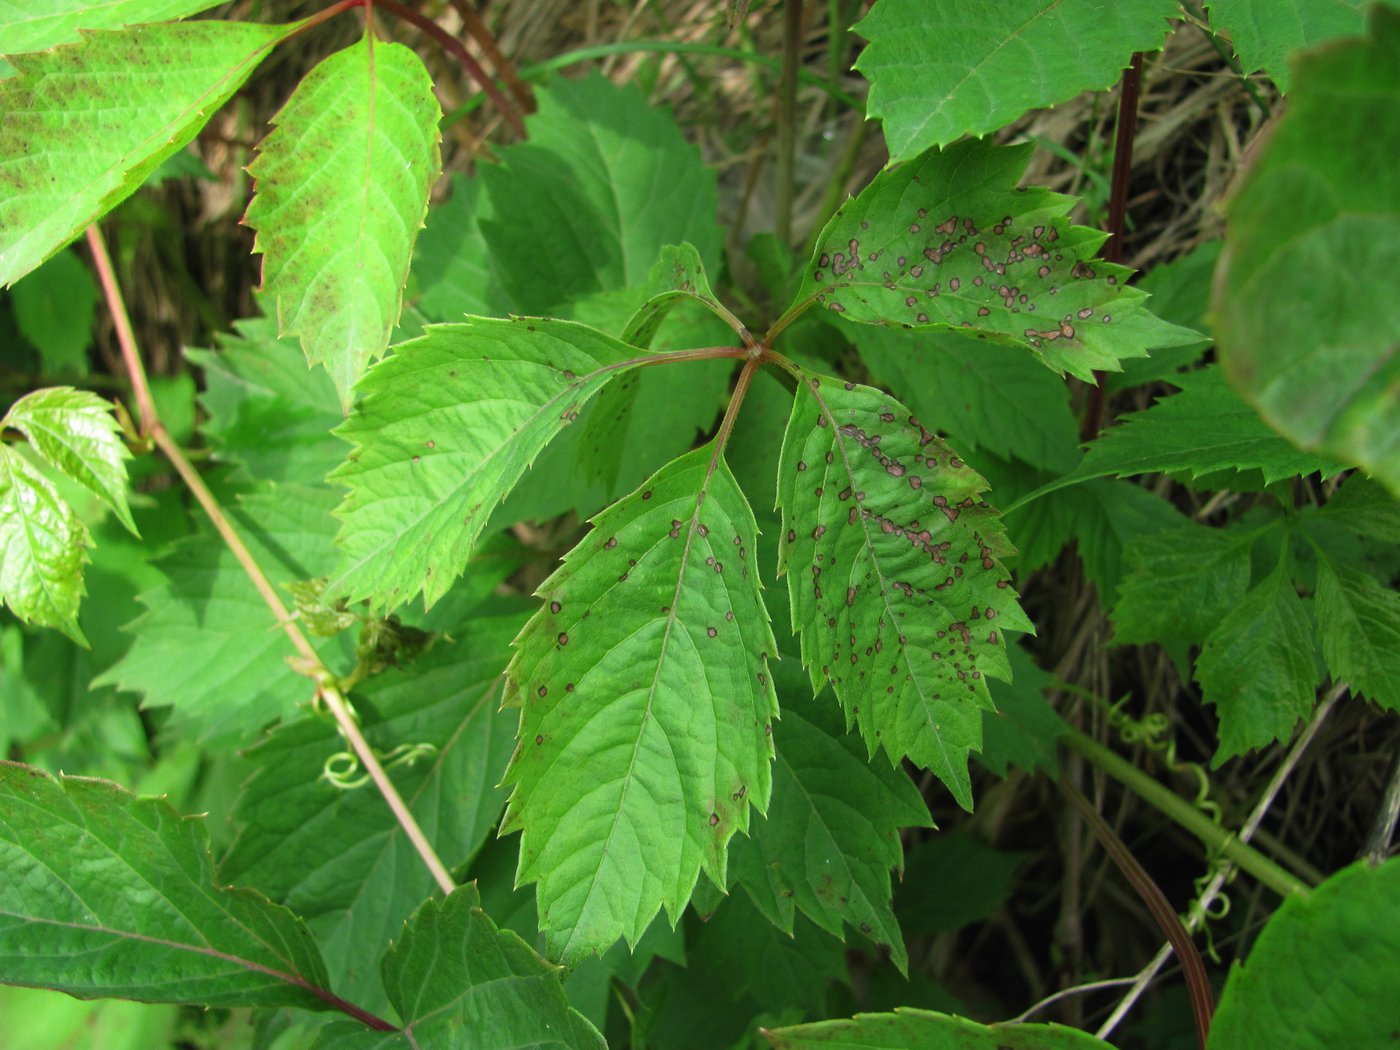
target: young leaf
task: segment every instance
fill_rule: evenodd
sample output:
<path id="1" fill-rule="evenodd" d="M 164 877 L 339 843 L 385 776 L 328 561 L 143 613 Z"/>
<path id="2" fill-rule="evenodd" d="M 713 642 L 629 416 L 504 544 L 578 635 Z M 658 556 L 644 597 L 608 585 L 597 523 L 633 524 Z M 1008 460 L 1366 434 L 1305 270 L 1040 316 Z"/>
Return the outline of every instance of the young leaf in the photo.
<path id="1" fill-rule="evenodd" d="M 892 161 L 905 160 L 932 146 L 943 146 L 965 135 L 981 136 L 1010 124 L 1028 110 L 1055 105 L 1086 91 L 1109 89 L 1119 80 L 1134 51 L 1160 50 L 1170 20 L 1180 14 L 1173 0 L 1122 0 L 1106 6 L 1087 0 L 1022 0 L 982 6 L 974 19 L 956 0 L 882 0 L 853 29 L 870 41 L 855 65 L 871 82 L 867 115 L 882 122 Z"/>
<path id="2" fill-rule="evenodd" d="M 218 5 L 216 0 L 46 0 L 42 4 L 32 0 L 0 0 L 0 56 L 41 50 L 76 41 L 80 38 L 79 30 L 119 29 L 126 26 L 178 19 Z"/>
<path id="3" fill-rule="evenodd" d="M 325 761 L 347 747 L 327 718 L 306 718 L 278 729 L 248 754 L 256 769 L 239 798 L 234 816 L 244 825 L 220 868 L 221 878 L 257 888 L 304 917 L 322 945 L 340 993 L 373 1010 L 384 995 L 371 961 L 433 888 L 432 879 L 381 796 L 369 785 L 349 790 L 327 782 Z M 425 753 L 410 763 L 391 767 L 390 776 L 440 857 L 451 869 L 465 863 L 487 838 L 505 804 L 505 790 L 496 787 L 514 746 L 515 719 L 499 709 L 500 675 L 522 616 L 473 618 L 469 637 L 458 643 L 442 640 L 409 667 L 371 678 L 352 696 L 368 742 L 386 757 L 401 745 L 424 745 Z"/>
<path id="4" fill-rule="evenodd" d="M 8 917 L 0 936 L 0 972 L 7 983 L 55 988 L 80 997 L 114 996 L 156 1002 L 184 1002 L 210 1006 L 294 1006 L 314 1010 L 336 1009 L 341 1003 L 328 991 L 324 966 L 309 932 L 295 915 L 250 891 L 216 885 L 203 821 L 180 816 L 162 798 L 139 799 L 107 781 L 70 777 L 55 779 L 32 767 L 0 761 L 0 846 L 6 858 L 7 877 L 0 885 L 0 911 Z"/>
<path id="5" fill-rule="evenodd" d="M 603 1050 L 606 1044 L 589 1022 L 569 1006 L 556 968 L 541 958 L 514 932 L 499 929 L 482 908 L 475 883 L 459 887 L 446 900 L 425 902 L 382 961 L 384 988 L 405 1023 L 402 1031 L 387 1035 L 368 1032 L 362 1027 L 339 1023 L 323 1029 L 313 1050 L 454 1050 L 467 1044 L 476 1050 L 555 1050 Z"/>
<path id="6" fill-rule="evenodd" d="M 517 318 L 510 320 L 473 319 L 470 323 L 429 327 L 425 335 L 404 345 L 368 373 L 360 387 L 364 398 L 337 433 L 356 447 L 331 477 L 351 489 L 336 514 L 343 522 L 336 542 L 343 548 L 343 570 L 328 590 L 354 602 L 367 597 L 375 607 L 397 606 L 421 591 L 428 606 L 441 597 L 464 567 L 488 518 L 550 439 L 573 421 L 584 404 L 617 374 L 618 367 L 636 355 L 635 349 L 585 326 L 558 320 Z"/>
<path id="7" fill-rule="evenodd" d="M 297 27 L 207 20 L 142 26 L 123 31 L 92 33 L 76 44 L 13 58 L 15 74 L 0 80 L 0 174 L 8 190 L 0 203 L 0 285 L 7 286 L 31 270 L 135 190 L 162 161 L 185 146 L 277 43 Z"/>
<path id="8" fill-rule="evenodd" d="M 1018 191 L 1015 186 L 1031 155 L 1031 146 L 999 147 L 983 141 L 964 141 L 880 173 L 860 195 L 841 206 L 822 231 L 793 308 L 816 302 L 852 321 L 909 328 L 955 329 L 1032 350 L 1046 366 L 1089 381 L 1095 369 L 1117 370 L 1121 358 L 1145 356 L 1151 347 L 1198 342 L 1200 334 L 1162 322 L 1145 310 L 1146 293 L 1125 286 L 1130 270 L 1092 258 L 1106 235 L 1065 221 L 1072 199 L 1041 189 Z"/>
<path id="9" fill-rule="evenodd" d="M 858 723 L 871 752 L 883 745 L 893 763 L 906 756 L 937 774 L 964 808 L 972 809 L 966 754 L 980 746 L 981 709 L 991 707 L 985 677 L 1008 678 L 1003 632 L 1032 630 L 997 559 L 1011 552 L 996 514 L 980 497 L 986 482 L 893 398 L 870 388 L 804 374 L 785 435 L 779 473 L 778 503 L 784 516 L 779 572 L 788 576 L 793 623 L 815 691 L 830 680 L 850 720 Z"/>
<path id="10" fill-rule="evenodd" d="M 1188 645 L 1200 645 L 1221 621 L 1237 609 L 1248 588 L 1251 574 L 1250 556 L 1253 534 L 1186 523 L 1174 528 L 1141 537 L 1127 548 L 1127 559 L 1131 568 L 1120 590 L 1120 598 L 1113 611 L 1114 641 L 1123 644 L 1144 644 L 1176 639 Z"/>
<path id="11" fill-rule="evenodd" d="M 765 811 L 771 790 L 772 723 L 778 708 L 765 661 L 776 649 L 749 556 L 756 553 L 756 528 L 751 510 L 714 446 L 702 447 L 674 461 L 635 492 L 596 517 L 593 530 L 538 591 L 545 604 L 522 632 L 508 674 L 507 702 L 522 704 L 518 749 L 504 782 L 515 786 L 501 831 L 523 830 L 518 882 L 538 882 L 537 905 L 551 955 L 570 965 L 624 937 L 633 945 L 663 905 L 673 924 L 689 897 L 702 867 L 716 884 L 724 884 L 727 842 L 749 824 L 749 804 Z"/>
<path id="12" fill-rule="evenodd" d="M 752 822 L 749 839 L 735 842 L 731 859 L 733 872 L 765 914 L 791 935 L 796 908 L 830 934 L 844 939 L 843 924 L 857 929 L 879 946 L 888 948 L 901 973 L 907 970 L 907 950 L 891 905 L 890 869 L 903 869 L 900 828 L 932 826 L 932 821 L 915 785 L 901 768 L 869 763 L 860 743 L 844 731 L 833 705 L 807 699 L 784 702 L 782 722 L 775 730 L 776 757 L 772 800 L 767 815 Z"/>
<path id="13" fill-rule="evenodd" d="M 1393 858 L 1373 870 L 1361 861 L 1335 874 L 1305 897 L 1293 896 L 1272 916 L 1244 964 L 1232 968 L 1211 1028 L 1208 1050 L 1233 1050 L 1238 1047 L 1288 1047 L 1292 1050 L 1329 1050 L 1336 1047 L 1381 1047 L 1394 1041 L 1400 1026 L 1400 998 L 1394 994 L 1394 963 L 1400 955 L 1400 862 Z"/>
<path id="14" fill-rule="evenodd" d="M 999 1024 L 985 1025 L 960 1017 L 911 1008 L 901 1008 L 892 1013 L 861 1014 L 852 1019 L 828 1021 L 764 1031 L 774 1050 L 821 1050 L 828 1047 L 844 1050 L 1019 1050 L 1111 1050 L 1110 1045 L 1079 1030 L 1052 1024 Z"/>
<path id="15" fill-rule="evenodd" d="M 0 444 L 0 600 L 23 620 L 60 629 L 78 644 L 87 645 L 77 621 L 79 603 L 84 592 L 81 575 L 85 547 L 92 545 L 89 532 L 52 484 L 11 448 Z"/>
<path id="16" fill-rule="evenodd" d="M 1334 678 L 1347 681 L 1353 688 L 1374 702 L 1391 710 L 1400 710 L 1400 595 L 1362 572 L 1321 557 L 1319 561 L 1315 610 L 1324 658 Z"/>
<path id="17" fill-rule="evenodd" d="M 648 347 L 669 311 L 680 302 L 696 302 L 715 312 L 723 309 L 710 287 L 703 262 L 694 246 L 686 244 L 663 246 L 658 262 L 654 265 L 641 289 L 646 298 L 620 335 L 623 341 L 642 348 Z"/>
<path id="18" fill-rule="evenodd" d="M 131 455 L 120 438 L 120 428 L 113 415 L 111 405 L 94 394 L 67 387 L 56 387 L 35 391 L 22 397 L 13 404 L 0 423 L 23 433 L 36 453 L 52 466 L 103 500 L 130 532 L 137 532 L 126 499 L 127 480 L 125 462 Z"/>
<path id="19" fill-rule="evenodd" d="M 1275 82 L 1281 91 L 1288 92 L 1291 86 L 1290 56 L 1293 52 L 1344 36 L 1360 35 L 1365 30 L 1365 1 L 1359 0 L 1207 0 L 1211 25 L 1227 33 L 1246 75 L 1263 69 Z"/>
<path id="20" fill-rule="evenodd" d="M 258 232 L 253 251 L 263 253 L 263 288 L 275 301 L 281 334 L 300 337 L 309 362 L 327 366 L 345 407 L 351 403 L 351 389 L 370 360 L 383 354 L 399 315 L 414 242 L 426 212 L 429 192 L 440 171 L 437 125 L 441 115 L 428 71 L 416 53 L 403 45 L 378 41 L 368 32 L 360 42 L 323 60 L 302 81 L 275 119 L 276 129 L 266 138 L 248 172 L 256 179 L 256 193 L 244 220 Z"/>
<path id="21" fill-rule="evenodd" d="M 717 220 L 718 194 L 715 176 L 666 110 L 652 105 L 637 87 L 618 85 L 597 74 L 578 81 L 559 80 L 537 95 L 540 111 L 528 120 L 529 141 L 501 149 L 502 164 L 482 166 L 480 176 L 490 196 L 493 216 L 481 223 L 503 286 L 520 313 L 549 314 L 568 301 L 601 289 L 625 287 L 643 282 L 663 246 L 690 243 L 712 271 L 719 263 L 724 234 Z"/>
<path id="22" fill-rule="evenodd" d="M 1273 426 L 1299 445 L 1358 464 L 1400 493 L 1400 356 L 1395 353 L 1395 333 L 1400 330 L 1400 298 L 1370 292 L 1400 284 L 1400 264 L 1393 247 L 1400 235 L 1400 186 L 1389 160 L 1400 152 L 1400 125 L 1393 117 L 1400 105 L 1400 11 L 1373 7 L 1368 39 L 1338 43 L 1302 58 L 1287 111 L 1230 202 L 1226 244 L 1217 273 L 1213 306 L 1222 362 L 1233 383 Z"/>
<path id="23" fill-rule="evenodd" d="M 1282 564 L 1237 602 L 1206 639 L 1197 661 L 1195 676 L 1202 688 L 1203 700 L 1218 709 L 1220 744 L 1212 764 L 1218 767 L 1227 759 L 1287 737 L 1313 707 L 1317 681 L 1312 624 L 1289 575 Z"/>

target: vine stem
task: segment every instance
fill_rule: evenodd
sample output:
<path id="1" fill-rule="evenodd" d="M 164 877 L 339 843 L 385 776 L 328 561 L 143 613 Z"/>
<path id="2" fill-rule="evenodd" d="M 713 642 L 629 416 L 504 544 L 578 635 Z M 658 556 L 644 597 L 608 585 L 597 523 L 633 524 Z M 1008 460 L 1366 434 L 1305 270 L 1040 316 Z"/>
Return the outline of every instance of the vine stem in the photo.
<path id="1" fill-rule="evenodd" d="M 361 732 L 333 673 L 328 669 L 290 614 L 268 577 L 241 539 L 215 497 L 161 421 L 150 390 L 119 285 L 100 229 L 94 224 L 85 231 L 105 297 L 114 319 L 121 355 L 133 389 L 139 413 L 139 434 L 150 439 L 168 458 L 296 649 L 299 659 L 292 661 L 293 668 L 314 681 L 317 694 L 335 719 L 340 731 L 354 750 L 444 895 L 449 894 L 457 887 Z"/>
<path id="2" fill-rule="evenodd" d="M 777 179 L 776 234 L 778 241 L 785 247 L 790 247 L 795 175 L 797 68 L 800 64 L 800 54 L 803 18 L 803 0 L 785 0 L 782 68 L 778 93 L 777 152 L 776 175 Z"/>
<path id="3" fill-rule="evenodd" d="M 533 113 L 537 108 L 532 94 L 520 79 L 513 64 L 502 53 L 496 40 L 469 0 L 449 0 L 462 19 L 467 32 L 475 39 L 494 67 L 519 107 L 525 113 Z"/>

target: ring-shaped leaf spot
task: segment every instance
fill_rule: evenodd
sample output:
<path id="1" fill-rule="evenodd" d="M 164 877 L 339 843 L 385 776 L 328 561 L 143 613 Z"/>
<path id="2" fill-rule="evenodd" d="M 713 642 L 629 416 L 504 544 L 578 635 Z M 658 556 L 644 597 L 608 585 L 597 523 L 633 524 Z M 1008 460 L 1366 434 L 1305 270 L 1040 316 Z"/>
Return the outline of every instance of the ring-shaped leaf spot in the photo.
<path id="1" fill-rule="evenodd" d="M 1118 370 L 1120 359 L 1146 356 L 1149 348 L 1200 342 L 1200 334 L 1159 320 L 1145 309 L 1146 293 L 1126 286 L 1131 270 L 1094 259 L 1106 235 L 1066 221 L 1073 199 L 1042 189 L 1015 189 L 1031 154 L 1031 146 L 999 147 L 984 141 L 968 141 L 928 152 L 900 167 L 882 172 L 858 196 L 842 205 L 822 230 L 793 308 L 813 301 L 851 321 L 897 327 L 950 329 L 1030 349 L 1048 367 L 1089 381 L 1096 370 Z"/>
<path id="2" fill-rule="evenodd" d="M 579 411 L 637 351 L 587 326 L 559 320 L 516 318 L 510 320 L 476 319 L 460 324 L 429 326 L 424 336 L 397 347 L 394 354 L 371 369 L 359 386 L 363 398 L 337 433 L 354 445 L 345 463 L 330 476 L 351 490 L 336 513 L 342 523 L 337 540 L 343 551 L 342 570 L 326 591 L 354 602 L 368 597 L 376 608 L 398 606 L 421 591 L 428 606 L 440 598 L 463 569 L 492 511 L 509 492 L 546 444 L 577 417 Z"/>
<path id="3" fill-rule="evenodd" d="M 544 604 L 522 632 L 508 674 L 507 701 L 522 705 L 518 747 L 504 781 L 514 786 L 501 831 L 523 830 L 517 882 L 537 882 L 538 911 L 551 956 L 569 964 L 609 947 L 621 936 L 633 945 L 663 906 L 673 925 L 692 893 L 702 867 L 716 885 L 725 884 L 726 846 L 735 831 L 748 829 L 750 805 L 766 811 L 771 788 L 772 726 L 778 707 L 766 660 L 776 651 L 754 563 L 757 532 L 752 510 L 712 444 L 682 456 L 595 519 L 593 529 L 538 591 Z"/>
<path id="4" fill-rule="evenodd" d="M 997 513 L 981 498 L 987 483 L 894 398 L 874 389 L 803 373 L 783 443 L 777 500 L 783 516 L 779 572 L 787 574 L 793 623 L 814 690 L 830 681 L 851 722 L 858 724 L 870 752 L 882 747 L 895 763 L 906 756 L 938 775 L 965 809 L 972 806 L 967 754 L 980 747 L 982 710 L 991 708 L 986 678 L 1009 679 L 1005 631 L 1031 631 L 1000 560 L 1012 552 Z"/>

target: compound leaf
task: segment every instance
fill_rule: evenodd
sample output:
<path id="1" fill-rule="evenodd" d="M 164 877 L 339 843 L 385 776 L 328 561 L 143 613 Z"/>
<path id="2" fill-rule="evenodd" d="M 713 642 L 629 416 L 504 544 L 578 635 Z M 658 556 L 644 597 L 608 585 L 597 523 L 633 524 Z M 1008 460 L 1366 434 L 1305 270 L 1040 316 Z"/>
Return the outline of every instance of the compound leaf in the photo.
<path id="1" fill-rule="evenodd" d="M 0 56 L 41 50 L 80 40 L 79 30 L 120 29 L 124 26 L 178 19 L 217 6 L 217 0 L 43 0 L 0 0 Z"/>
<path id="2" fill-rule="evenodd" d="M 32 392 L 16 401 L 0 421 L 0 426 L 12 427 L 25 435 L 34 451 L 52 466 L 103 500 L 131 532 L 137 532 L 126 499 L 127 480 L 125 462 L 131 456 L 120 437 L 121 431 L 109 404 L 94 394 L 67 387 L 55 387 Z"/>
<path id="3" fill-rule="evenodd" d="M 1178 640 L 1188 645 L 1200 645 L 1222 620 L 1237 609 L 1248 588 L 1251 574 L 1250 552 L 1253 536 L 1232 531 L 1189 523 L 1141 537 L 1128 546 L 1126 558 L 1131 568 L 1121 587 L 1119 600 L 1113 611 L 1114 641 L 1128 645 Z"/>
<path id="4" fill-rule="evenodd" d="M 1160 49 L 1171 19 L 1179 15 L 1174 0 L 1123 0 L 1106 6 L 1090 0 L 1022 0 L 982 5 L 974 18 L 955 0 L 881 0 L 854 29 L 870 41 L 855 65 L 872 82 L 867 107 L 869 117 L 881 120 L 892 161 L 905 160 L 932 146 L 943 146 L 965 135 L 979 136 L 1002 128 L 1031 109 L 1055 105 L 1088 90 L 1105 90 L 1117 82 L 1134 52 Z"/>
<path id="5" fill-rule="evenodd" d="M 814 301 L 852 321 L 909 328 L 953 329 L 1032 350 L 1047 367 L 1090 381 L 1095 369 L 1118 370 L 1120 359 L 1145 356 L 1149 348 L 1201 341 L 1198 333 L 1159 320 L 1145 309 L 1146 294 L 1125 284 L 1131 270 L 1093 259 L 1106 235 L 1065 221 L 1072 199 L 1041 189 L 1019 191 L 1014 187 L 1030 158 L 1031 146 L 999 147 L 983 141 L 967 141 L 926 153 L 903 166 L 881 172 L 859 196 L 841 206 L 822 231 L 790 314 Z"/>
<path id="6" fill-rule="evenodd" d="M 1392 710 L 1400 710 L 1400 595 L 1358 570 L 1320 558 L 1319 562 L 1315 609 L 1322 649 L 1327 665 L 1334 678 L 1347 681 L 1353 688 L 1377 704 Z"/>
<path id="7" fill-rule="evenodd" d="M 1285 93 L 1290 90 L 1292 77 L 1289 60 L 1291 53 L 1338 37 L 1361 34 L 1365 27 L 1365 12 L 1369 0 L 1206 0 L 1212 26 L 1228 33 L 1246 75 L 1263 69 Z"/>
<path id="8" fill-rule="evenodd" d="M 1297 66 L 1298 82 L 1287 111 L 1229 204 L 1226 246 L 1217 271 L 1213 307 L 1222 362 L 1231 380 L 1272 426 L 1301 446 L 1362 466 L 1396 492 L 1400 492 L 1400 359 L 1394 334 L 1400 330 L 1400 298 L 1373 292 L 1400 283 L 1400 186 L 1389 159 L 1400 153 L 1400 77 L 1400 12 L 1379 6 L 1373 10 L 1368 39 L 1341 42 L 1306 56 Z"/>
<path id="9" fill-rule="evenodd" d="M 0 933 L 0 969 L 9 983 L 55 988 L 83 998 L 120 997 L 156 1002 L 185 1002 L 213 1006 L 294 1006 L 315 1010 L 336 1008 L 340 1003 L 329 993 L 324 965 L 309 932 L 295 915 L 251 891 L 216 885 L 203 822 L 178 815 L 163 799 L 135 797 L 110 782 L 76 777 L 53 778 L 32 767 L 5 762 L 0 764 L 0 851 L 7 876 L 0 885 L 0 910 L 6 920 Z"/>
<path id="10" fill-rule="evenodd" d="M 1004 630 L 1031 631 L 999 560 L 1011 551 L 996 513 L 980 497 L 987 483 L 893 398 L 877 390 L 803 374 L 784 439 L 779 472 L 778 504 L 784 516 L 779 568 L 788 578 L 793 623 L 815 691 L 830 680 L 850 722 L 857 722 L 871 752 L 882 745 L 894 763 L 906 756 L 934 772 L 966 809 L 972 806 L 966 754 L 981 745 L 981 709 L 990 707 L 986 677 L 1008 678 Z"/>
<path id="11" fill-rule="evenodd" d="M 0 285 L 7 286 L 37 266 L 90 224 L 132 193 L 161 162 L 187 145 L 213 114 L 238 89 L 261 60 L 296 27 L 209 20 L 159 24 L 88 34 L 78 43 L 12 58 L 15 74 L 0 80 L 0 178 L 8 189 L 0 203 Z"/>
<path id="12" fill-rule="evenodd" d="M 1313 707 L 1317 680 L 1312 623 L 1283 564 L 1241 598 L 1206 638 L 1197 661 L 1195 676 L 1202 688 L 1203 700 L 1217 708 L 1220 744 L 1212 763 L 1217 766 L 1232 757 L 1290 736 L 1298 720 L 1306 717 Z"/>
<path id="13" fill-rule="evenodd" d="M 749 826 L 749 805 L 766 810 L 771 787 L 772 723 L 778 708 L 766 660 L 776 650 L 750 556 L 756 555 L 756 527 L 749 505 L 712 445 L 677 458 L 633 493 L 597 516 L 593 530 L 538 591 L 545 604 L 522 632 L 508 674 L 507 701 L 522 705 L 517 752 L 505 779 L 514 789 L 501 830 L 523 830 L 518 882 L 538 882 L 536 902 L 551 956 L 570 963 L 607 948 L 621 936 L 634 944 L 663 905 L 673 925 L 703 869 L 718 886 L 725 882 L 726 845 L 734 833 Z"/>
<path id="14" fill-rule="evenodd" d="M 821 1050 L 826 1047 L 847 1050 L 1112 1050 L 1108 1044 L 1082 1031 L 1053 1024 L 983 1024 L 961 1017 L 912 1008 L 901 1008 L 891 1013 L 860 1014 L 851 1019 L 825 1021 L 764 1031 L 774 1050 Z"/>
<path id="15" fill-rule="evenodd" d="M 378 41 L 368 34 L 357 44 L 325 58 L 304 78 L 274 120 L 276 129 L 265 139 L 249 171 L 256 180 L 256 192 L 245 221 L 257 231 L 254 250 L 263 254 L 263 289 L 274 298 L 281 333 L 300 337 L 309 363 L 326 365 L 346 408 L 351 402 L 351 389 L 370 359 L 383 354 L 399 315 L 414 242 L 427 210 L 428 194 L 440 171 L 437 124 L 441 117 L 429 73 L 415 52 L 403 45 Z"/>
<path id="16" fill-rule="evenodd" d="M 635 350 L 586 326 L 558 320 L 517 318 L 510 320 L 474 319 L 467 323 L 429 326 L 424 336 L 397 347 L 394 355 L 373 367 L 359 386 L 364 398 L 336 433 L 355 445 L 346 462 L 330 476 L 350 489 L 337 513 L 342 523 L 337 540 L 343 551 L 342 571 L 329 589 L 353 602 L 367 597 L 376 606 L 395 606 L 422 592 L 428 606 L 441 597 L 464 567 L 491 514 L 550 439 L 575 419 L 581 407 L 617 374 L 617 367 L 636 355 Z"/>
<path id="17" fill-rule="evenodd" d="M 51 482 L 12 448 L 0 444 L 0 599 L 21 619 L 41 625 L 57 627 L 79 644 L 87 645 L 77 622 L 77 612 L 84 590 L 81 576 L 85 548 L 91 545 L 89 532 Z"/>
<path id="18" fill-rule="evenodd" d="M 784 702 L 782 722 L 775 730 L 776 757 L 772 799 L 766 816 L 753 821 L 749 837 L 731 847 L 734 873 L 766 915 L 778 918 L 780 927 L 791 935 L 795 908 L 832 935 L 844 938 L 843 924 L 856 928 L 881 947 L 887 947 L 902 973 L 907 969 L 907 950 L 891 905 L 890 870 L 904 868 L 900 828 L 932 826 L 930 815 L 913 782 L 901 768 L 869 762 L 860 743 L 844 731 L 834 706 L 809 699 Z"/>
<path id="19" fill-rule="evenodd" d="M 404 1022 L 403 1031 L 387 1035 L 368 1032 L 362 1026 L 339 1024 L 324 1028 L 313 1050 L 452 1050 L 467 1044 L 480 1050 L 603 1050 L 605 1042 L 588 1021 L 569 1006 L 557 968 L 540 957 L 515 932 L 499 929 L 482 908 L 475 883 L 459 887 L 446 900 L 425 902 L 384 957 L 381 967 L 385 989 Z"/>
<path id="20" fill-rule="evenodd" d="M 622 333 L 622 341 L 641 347 L 648 347 L 668 312 L 678 303 L 691 301 L 717 312 L 722 308 L 710 287 L 703 262 L 694 246 L 686 244 L 664 246 L 658 261 L 652 268 L 641 290 L 646 297 L 643 304 L 629 321 Z"/>

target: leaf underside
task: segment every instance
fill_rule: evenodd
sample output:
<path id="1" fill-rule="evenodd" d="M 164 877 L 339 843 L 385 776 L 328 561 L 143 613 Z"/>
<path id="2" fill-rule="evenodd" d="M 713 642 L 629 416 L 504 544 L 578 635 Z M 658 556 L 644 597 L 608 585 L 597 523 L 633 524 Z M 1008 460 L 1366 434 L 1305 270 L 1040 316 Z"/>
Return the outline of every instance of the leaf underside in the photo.
<path id="1" fill-rule="evenodd" d="M 634 944 L 663 905 L 674 924 L 703 869 L 717 885 L 725 883 L 726 845 L 735 831 L 748 829 L 750 804 L 765 810 L 771 789 L 772 725 L 778 707 L 766 660 L 775 647 L 751 562 L 756 553 L 756 527 L 750 510 L 727 467 L 709 445 L 682 456 L 595 520 L 594 529 L 538 591 L 545 604 L 522 632 L 508 675 L 508 701 L 522 705 L 518 749 L 505 779 L 514 789 L 501 831 L 523 830 L 518 882 L 537 882 L 538 909 L 551 956 L 570 964 L 623 938 Z"/>
<path id="2" fill-rule="evenodd" d="M 801 381 L 783 444 L 777 498 L 784 518 L 779 571 L 787 575 L 794 627 L 815 690 L 830 680 L 851 722 L 858 724 L 871 752 L 882 746 L 894 763 L 906 756 L 937 775 L 966 809 L 972 805 L 966 755 L 981 745 L 981 710 L 991 707 L 985 678 L 1009 678 L 1003 632 L 1031 630 L 999 559 L 1012 552 L 996 513 L 980 498 L 986 483 L 893 398 L 874 389 L 808 376 Z"/>

